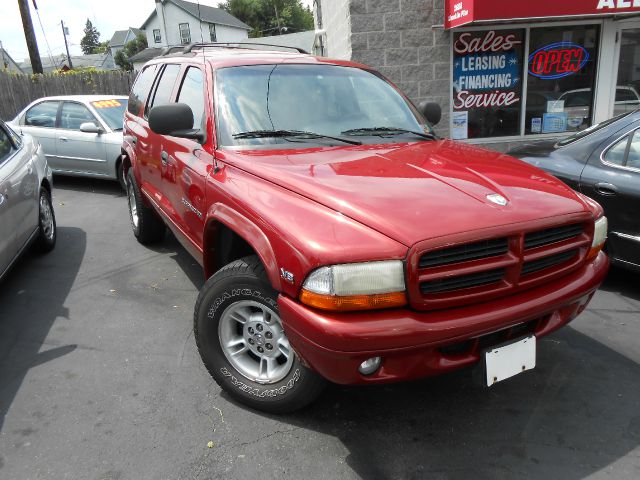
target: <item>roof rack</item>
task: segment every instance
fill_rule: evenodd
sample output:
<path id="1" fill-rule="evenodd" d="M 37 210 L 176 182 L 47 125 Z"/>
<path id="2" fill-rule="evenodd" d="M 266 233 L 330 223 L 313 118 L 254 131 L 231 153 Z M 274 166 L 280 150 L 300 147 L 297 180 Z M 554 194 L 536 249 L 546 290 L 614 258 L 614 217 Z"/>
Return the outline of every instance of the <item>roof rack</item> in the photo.
<path id="1" fill-rule="evenodd" d="M 196 49 L 204 50 L 206 48 L 245 48 L 245 46 L 257 46 L 281 48 L 289 49 L 302 54 L 308 54 L 310 53 L 301 48 L 288 46 L 263 43 L 243 42 L 213 42 L 209 43 L 192 43 L 183 48 L 182 53 L 189 53 Z M 168 49 L 175 48 L 176 47 L 171 47 Z"/>
<path id="2" fill-rule="evenodd" d="M 173 46 L 171 47 L 164 47 L 161 52 L 160 56 L 165 56 L 174 53 L 182 52 L 185 48 L 181 46 Z"/>

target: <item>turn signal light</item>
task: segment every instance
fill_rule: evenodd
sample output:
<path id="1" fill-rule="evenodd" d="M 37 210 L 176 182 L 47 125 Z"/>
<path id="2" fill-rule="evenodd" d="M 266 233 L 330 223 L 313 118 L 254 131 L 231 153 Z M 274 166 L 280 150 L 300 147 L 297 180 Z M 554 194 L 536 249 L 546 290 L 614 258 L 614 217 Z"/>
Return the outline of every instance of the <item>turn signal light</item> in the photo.
<path id="1" fill-rule="evenodd" d="M 591 247 L 587 255 L 586 260 L 588 261 L 594 259 L 603 248 L 605 244 L 607 237 L 608 222 L 606 217 L 602 216 L 597 220 L 595 221 L 594 230 L 594 236 Z"/>
<path id="2" fill-rule="evenodd" d="M 341 296 L 321 294 L 302 289 L 300 296 L 300 301 L 305 304 L 312 307 L 324 310 L 339 311 L 369 310 L 401 307 L 407 304 L 405 292 L 396 292 L 379 294 L 359 295 Z"/>

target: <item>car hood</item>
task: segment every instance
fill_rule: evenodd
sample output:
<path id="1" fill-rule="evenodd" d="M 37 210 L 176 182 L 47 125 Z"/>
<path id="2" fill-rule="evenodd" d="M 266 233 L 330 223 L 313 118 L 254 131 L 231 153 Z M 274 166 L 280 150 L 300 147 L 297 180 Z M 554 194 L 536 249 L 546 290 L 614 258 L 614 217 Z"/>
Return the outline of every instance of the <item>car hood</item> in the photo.
<path id="1" fill-rule="evenodd" d="M 224 151 L 224 160 L 236 166 L 333 209 L 408 246 L 423 240 L 483 228 L 561 215 L 588 211 L 587 205 L 568 187 L 558 180 L 538 169 L 504 154 L 450 141 L 434 141 L 385 145 L 369 145 L 296 150 Z M 491 202 L 487 196 L 499 194 L 509 202 L 503 206 Z"/>

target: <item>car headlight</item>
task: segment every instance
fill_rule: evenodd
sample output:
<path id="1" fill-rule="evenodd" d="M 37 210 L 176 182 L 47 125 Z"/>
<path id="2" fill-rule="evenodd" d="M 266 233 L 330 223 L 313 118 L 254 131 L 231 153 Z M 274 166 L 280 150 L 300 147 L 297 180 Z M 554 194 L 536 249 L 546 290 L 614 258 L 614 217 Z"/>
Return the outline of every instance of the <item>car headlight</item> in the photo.
<path id="1" fill-rule="evenodd" d="M 595 258 L 604 246 L 605 242 L 607 238 L 608 222 L 606 216 L 602 216 L 594 222 L 594 234 L 592 244 L 589 252 L 587 256 L 587 260 Z"/>
<path id="2" fill-rule="evenodd" d="M 315 270 L 307 277 L 302 286 L 300 297 L 302 303 L 319 309 L 339 311 L 366 310 L 387 308 L 403 306 L 407 303 L 403 261 L 397 260 L 371 262 L 335 265 L 322 267 Z"/>

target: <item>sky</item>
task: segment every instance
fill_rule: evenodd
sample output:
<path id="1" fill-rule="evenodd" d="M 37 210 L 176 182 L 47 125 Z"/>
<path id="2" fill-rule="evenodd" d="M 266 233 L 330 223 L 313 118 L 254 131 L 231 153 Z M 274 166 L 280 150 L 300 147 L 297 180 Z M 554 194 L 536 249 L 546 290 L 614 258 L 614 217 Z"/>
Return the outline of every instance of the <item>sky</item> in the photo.
<path id="1" fill-rule="evenodd" d="M 81 55 L 80 43 L 87 18 L 91 21 L 100 33 L 100 41 L 109 40 L 115 30 L 124 30 L 130 27 L 140 27 L 155 8 L 155 0 L 36 0 L 38 10 L 34 10 L 32 0 L 28 0 L 31 10 L 31 15 L 41 57 L 47 57 L 50 51 L 53 56 L 66 52 L 60 21 L 64 21 L 69 30 L 68 40 L 71 55 Z M 2 16 L 0 20 L 0 41 L 5 49 L 17 63 L 29 58 L 17 0 L 0 0 L 2 4 Z M 201 5 L 217 6 L 220 0 L 200 0 Z M 312 0 L 301 0 L 304 5 L 312 6 Z"/>

